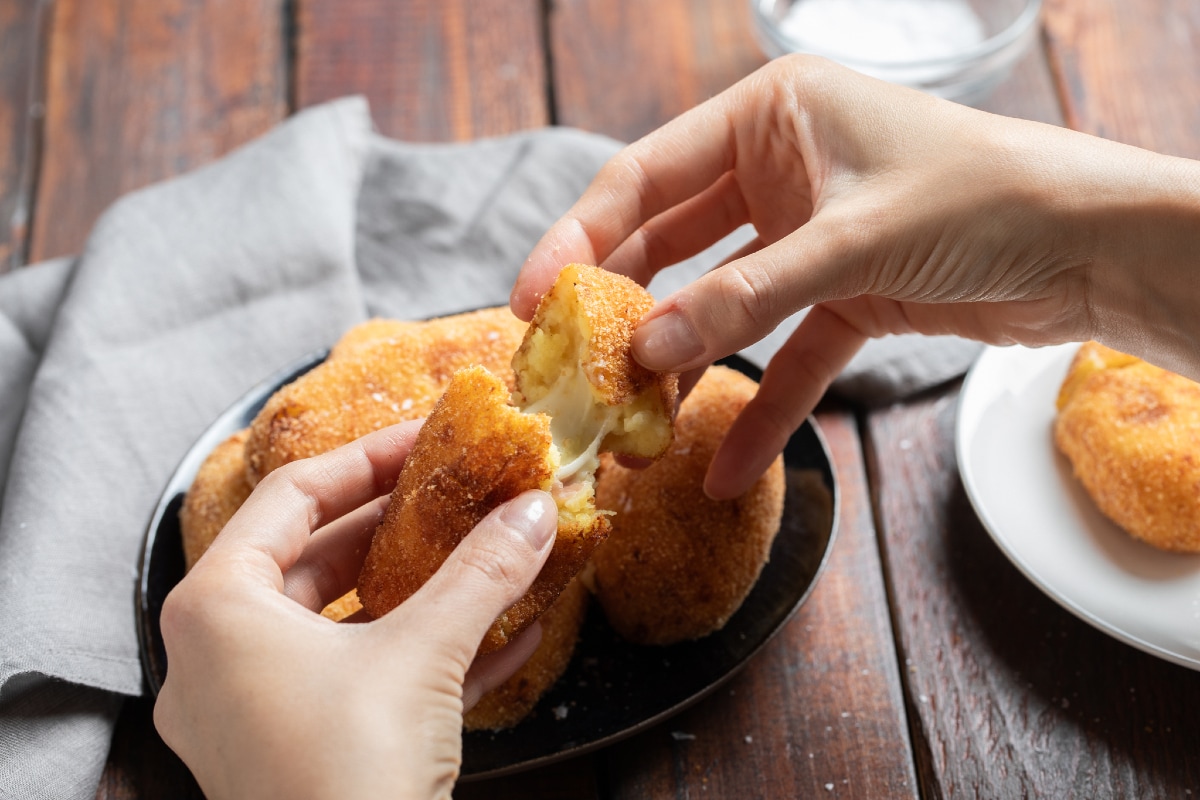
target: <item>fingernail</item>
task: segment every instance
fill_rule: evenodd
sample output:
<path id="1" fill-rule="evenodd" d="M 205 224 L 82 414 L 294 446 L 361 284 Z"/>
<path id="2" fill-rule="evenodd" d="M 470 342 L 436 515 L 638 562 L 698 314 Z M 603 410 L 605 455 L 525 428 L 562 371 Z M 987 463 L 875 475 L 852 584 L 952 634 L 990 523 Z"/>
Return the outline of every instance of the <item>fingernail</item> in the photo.
<path id="1" fill-rule="evenodd" d="M 509 502 L 502 510 L 500 516 L 503 522 L 524 536 L 536 550 L 541 550 L 557 531 L 557 515 L 548 513 L 556 508 L 549 495 L 539 491 L 531 491 L 523 494 Z"/>
<path id="2" fill-rule="evenodd" d="M 642 323 L 638 328 L 634 337 L 635 352 L 639 362 L 648 369 L 655 370 L 675 369 L 701 355 L 705 345 L 687 320 L 675 310 Z"/>

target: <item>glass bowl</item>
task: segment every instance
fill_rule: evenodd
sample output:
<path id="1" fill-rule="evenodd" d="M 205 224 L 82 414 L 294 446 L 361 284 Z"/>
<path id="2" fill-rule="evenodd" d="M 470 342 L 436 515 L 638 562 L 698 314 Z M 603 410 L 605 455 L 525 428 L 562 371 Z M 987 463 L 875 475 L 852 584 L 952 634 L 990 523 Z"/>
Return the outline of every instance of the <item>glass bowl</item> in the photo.
<path id="1" fill-rule="evenodd" d="M 764 52 L 771 58 L 791 53 L 807 53 L 826 57 L 862 73 L 970 105 L 978 104 L 1002 81 L 1036 38 L 1042 0 L 750 0 L 754 26 Z"/>

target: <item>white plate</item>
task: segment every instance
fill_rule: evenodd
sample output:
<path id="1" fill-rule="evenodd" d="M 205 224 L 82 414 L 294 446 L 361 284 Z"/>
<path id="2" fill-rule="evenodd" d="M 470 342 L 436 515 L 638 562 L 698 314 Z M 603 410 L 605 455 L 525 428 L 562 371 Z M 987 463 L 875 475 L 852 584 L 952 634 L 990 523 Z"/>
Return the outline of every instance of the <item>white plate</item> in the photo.
<path id="1" fill-rule="evenodd" d="M 1194 669 L 1200 669 L 1200 556 L 1163 552 L 1135 540 L 1100 513 L 1072 474 L 1070 464 L 1054 447 L 1052 435 L 1056 395 L 1078 344 L 1038 349 L 1015 347 L 986 349 L 968 375 L 960 399 L 956 432 L 958 465 L 969 499 L 993 539 L 1019 569 L 1054 600 L 1093 626 L 1139 649 Z"/>

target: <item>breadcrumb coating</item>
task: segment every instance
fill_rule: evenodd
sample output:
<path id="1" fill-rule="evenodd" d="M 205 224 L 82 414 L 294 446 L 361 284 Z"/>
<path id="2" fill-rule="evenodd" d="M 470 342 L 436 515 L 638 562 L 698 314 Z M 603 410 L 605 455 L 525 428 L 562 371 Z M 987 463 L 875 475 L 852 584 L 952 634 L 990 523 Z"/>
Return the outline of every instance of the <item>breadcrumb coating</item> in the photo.
<path id="1" fill-rule="evenodd" d="M 272 470 L 292 461 L 326 452 L 382 427 L 427 416 L 457 370 L 477 363 L 506 378 L 512 388 L 510 363 L 527 327 L 504 306 L 416 323 L 373 319 L 348 331 L 323 363 L 275 393 L 253 421 L 246 447 L 247 479 L 252 486 Z"/>
<path id="2" fill-rule="evenodd" d="M 209 547 L 226 524 L 252 492 L 245 476 L 244 446 L 249 434 L 245 428 L 233 434 L 213 449 L 200 466 L 179 512 L 180 527 L 186 570 L 190 570 Z"/>
<path id="3" fill-rule="evenodd" d="M 757 382 L 731 369 L 719 366 L 710 368 L 682 404 L 675 425 L 675 441 L 666 456 L 644 470 L 625 469 L 606 456 L 596 480 L 597 505 L 615 511 L 612 534 L 593 554 L 592 586 L 611 626 L 623 637 L 636 643 L 662 645 L 699 638 L 723 627 L 740 606 L 761 573 L 781 523 L 785 486 L 782 456 L 741 497 L 724 501 L 711 500 L 702 490 L 704 477 L 716 449 L 740 411 L 756 393 Z"/>
<path id="4" fill-rule="evenodd" d="M 1102 512 L 1132 535 L 1162 550 L 1200 553 L 1200 384 L 1094 342 L 1084 344 L 1073 359 L 1058 399 L 1058 413 L 1054 427 L 1054 443 L 1070 462 L 1077 478 Z"/>

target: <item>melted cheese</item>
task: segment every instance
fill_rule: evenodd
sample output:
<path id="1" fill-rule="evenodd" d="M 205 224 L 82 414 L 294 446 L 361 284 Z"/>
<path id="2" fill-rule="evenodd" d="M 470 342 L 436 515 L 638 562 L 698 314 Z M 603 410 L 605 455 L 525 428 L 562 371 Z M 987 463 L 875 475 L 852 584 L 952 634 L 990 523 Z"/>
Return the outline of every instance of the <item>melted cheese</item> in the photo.
<path id="1" fill-rule="evenodd" d="M 548 390 L 544 396 L 522 408 L 525 413 L 545 413 L 551 417 L 551 433 L 554 444 L 560 452 L 560 465 L 556 471 L 556 478 L 564 484 L 580 481 L 590 481 L 599 463 L 599 448 L 605 436 L 617 427 L 621 420 L 621 409 L 598 402 L 582 370 L 575 368 L 561 376 Z"/>

